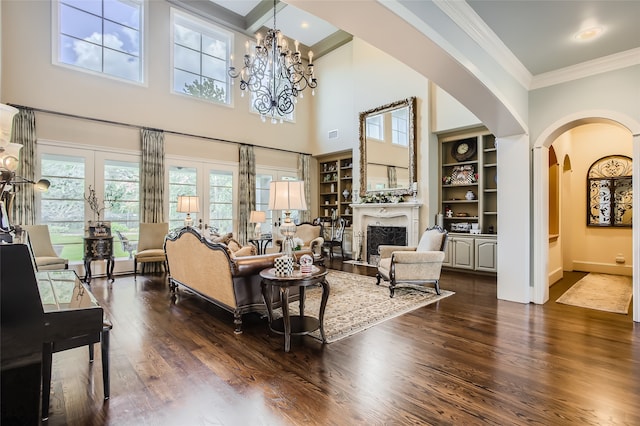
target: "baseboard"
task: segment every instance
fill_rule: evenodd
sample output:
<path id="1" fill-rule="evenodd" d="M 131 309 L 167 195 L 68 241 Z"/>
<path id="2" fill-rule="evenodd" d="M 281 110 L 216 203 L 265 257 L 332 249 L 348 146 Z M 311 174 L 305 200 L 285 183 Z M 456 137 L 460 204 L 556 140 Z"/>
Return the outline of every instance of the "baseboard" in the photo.
<path id="1" fill-rule="evenodd" d="M 573 261 L 573 270 L 576 271 L 590 272 L 610 274 L 618 275 L 633 276 L 633 266 L 629 265 L 607 264 L 603 263 L 587 262 Z"/>
<path id="2" fill-rule="evenodd" d="M 561 268 L 557 268 L 557 269 L 548 274 L 548 281 L 550 287 L 552 285 L 563 278 L 563 269 Z"/>

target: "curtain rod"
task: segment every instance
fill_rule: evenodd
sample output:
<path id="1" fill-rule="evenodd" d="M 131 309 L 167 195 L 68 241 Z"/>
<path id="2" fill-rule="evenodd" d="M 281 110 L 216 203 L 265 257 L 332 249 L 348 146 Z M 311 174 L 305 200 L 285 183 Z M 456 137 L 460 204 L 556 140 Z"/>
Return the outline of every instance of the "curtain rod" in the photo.
<path id="1" fill-rule="evenodd" d="M 27 108 L 37 112 L 61 116 L 70 118 L 86 120 L 106 124 L 116 125 L 126 127 L 138 129 L 145 129 L 159 131 L 170 134 L 207 140 L 238 145 L 248 145 L 257 148 L 272 150 L 296 154 L 311 155 L 306 153 L 289 150 L 278 148 L 268 147 L 240 142 L 205 136 L 198 135 L 182 132 L 153 128 L 115 121 L 82 116 L 74 114 L 67 113 L 31 107 L 9 103 L 8 105 L 18 108 Z"/>

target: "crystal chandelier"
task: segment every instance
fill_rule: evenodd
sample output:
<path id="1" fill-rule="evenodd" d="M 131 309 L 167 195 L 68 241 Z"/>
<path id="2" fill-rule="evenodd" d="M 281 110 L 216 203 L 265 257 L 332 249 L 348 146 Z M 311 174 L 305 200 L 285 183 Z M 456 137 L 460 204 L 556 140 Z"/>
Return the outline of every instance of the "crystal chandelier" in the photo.
<path id="1" fill-rule="evenodd" d="M 276 0 L 274 0 L 273 17 L 273 28 L 269 30 L 264 38 L 258 33 L 254 53 L 249 54 L 249 43 L 246 44 L 246 50 L 243 61 L 244 65 L 239 72 L 232 64 L 227 74 L 234 79 L 240 77 L 240 87 L 243 96 L 246 89 L 254 95 L 253 106 L 260 114 L 264 122 L 269 115 L 273 124 L 279 119 L 281 123 L 284 117 L 293 112 L 298 96 L 303 97 L 302 91 L 310 87 L 314 96 L 317 85 L 312 60 L 314 52 L 308 51 L 308 65 L 306 69 L 302 62 L 298 41 L 295 41 L 295 51 L 290 50 L 286 39 L 276 27 Z"/>

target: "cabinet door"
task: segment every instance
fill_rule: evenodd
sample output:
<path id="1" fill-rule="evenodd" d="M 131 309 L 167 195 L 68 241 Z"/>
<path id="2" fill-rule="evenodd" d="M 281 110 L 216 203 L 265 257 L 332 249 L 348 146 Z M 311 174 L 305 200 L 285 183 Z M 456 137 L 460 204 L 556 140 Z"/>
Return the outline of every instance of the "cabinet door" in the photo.
<path id="1" fill-rule="evenodd" d="M 449 240 L 445 248 L 445 257 L 443 262 L 443 266 L 453 267 L 453 239 L 449 236 Z"/>
<path id="2" fill-rule="evenodd" d="M 474 238 L 455 237 L 452 241 L 453 251 L 453 267 L 463 269 L 474 269 Z"/>
<path id="3" fill-rule="evenodd" d="M 475 241 L 475 269 L 479 271 L 497 272 L 497 241 L 494 239 L 489 239 L 477 238 Z"/>

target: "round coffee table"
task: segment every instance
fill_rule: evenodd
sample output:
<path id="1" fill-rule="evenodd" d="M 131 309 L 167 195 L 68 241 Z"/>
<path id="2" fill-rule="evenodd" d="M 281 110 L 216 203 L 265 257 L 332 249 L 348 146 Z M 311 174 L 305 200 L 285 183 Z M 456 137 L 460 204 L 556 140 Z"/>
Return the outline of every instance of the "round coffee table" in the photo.
<path id="1" fill-rule="evenodd" d="M 294 270 L 292 276 L 277 276 L 274 268 L 266 268 L 259 273 L 262 278 L 261 286 L 263 298 L 267 309 L 270 330 L 276 333 L 285 335 L 285 352 L 290 352 L 291 335 L 305 335 L 319 329 L 323 343 L 327 342 L 323 325 L 324 313 L 330 290 L 330 286 L 326 280 L 326 276 L 328 272 L 324 266 L 313 265 L 311 273 L 302 274 L 299 269 Z M 305 316 L 304 312 L 305 294 L 305 288 L 318 284 L 322 285 L 322 297 L 318 317 Z M 295 286 L 299 287 L 299 315 L 290 316 L 288 303 L 290 288 Z M 280 301 L 283 317 L 273 320 L 272 296 L 273 288 L 279 288 Z"/>

